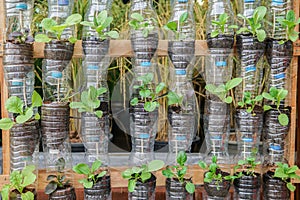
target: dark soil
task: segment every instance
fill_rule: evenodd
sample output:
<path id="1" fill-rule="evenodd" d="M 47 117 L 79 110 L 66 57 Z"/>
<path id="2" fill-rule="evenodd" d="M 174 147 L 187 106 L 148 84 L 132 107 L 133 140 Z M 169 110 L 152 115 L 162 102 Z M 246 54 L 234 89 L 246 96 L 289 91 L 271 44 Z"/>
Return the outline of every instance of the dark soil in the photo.
<path id="1" fill-rule="evenodd" d="M 156 177 L 152 174 L 150 179 L 148 180 L 144 183 L 138 180 L 136 184 L 135 190 L 133 192 L 129 192 L 128 195 L 128 199 L 131 200 L 151 199 L 152 196 L 155 195 L 156 181 Z"/>
<path id="2" fill-rule="evenodd" d="M 58 60 L 63 61 L 67 61 L 71 60 L 72 56 L 73 56 L 74 44 L 73 44 L 69 42 L 53 40 L 50 42 L 45 44 L 44 54 L 45 58 L 45 59 Z"/>
<path id="3" fill-rule="evenodd" d="M 109 48 L 109 40 L 97 41 L 96 40 L 92 41 L 83 40 L 82 42 L 82 46 L 84 54 L 84 60 L 87 62 L 101 62 L 101 61 L 105 56 L 108 52 Z"/>
<path id="4" fill-rule="evenodd" d="M 226 180 L 223 179 L 221 184 L 220 182 L 218 186 L 217 183 L 214 179 L 211 183 L 208 183 L 204 182 L 204 188 L 208 195 L 208 196 L 215 197 L 226 197 L 228 195 L 231 184 L 230 181 Z M 229 173 L 221 171 L 222 170 L 217 170 L 217 174 L 222 174 L 222 178 L 223 177 L 230 175 Z M 208 172 L 205 172 L 204 175 L 205 178 L 205 174 Z"/>
<path id="5" fill-rule="evenodd" d="M 169 41 L 168 44 L 168 54 L 172 62 L 172 63 L 176 69 L 186 69 L 187 67 L 191 62 L 194 57 L 195 49 L 195 41 Z"/>
<path id="6" fill-rule="evenodd" d="M 191 200 L 193 199 L 193 195 L 188 193 L 185 188 L 186 182 L 179 182 L 179 180 L 177 179 L 173 179 L 167 178 L 166 181 L 166 195 L 167 199 L 185 200 Z"/>
<path id="7" fill-rule="evenodd" d="M 108 199 L 111 193 L 110 177 L 111 176 L 107 175 L 103 177 L 95 184 L 94 184 L 92 188 L 84 188 L 84 195 L 85 200 L 99 200 Z"/>
<path id="8" fill-rule="evenodd" d="M 245 171 L 244 173 L 243 171 L 243 176 L 234 180 L 235 193 L 236 193 L 239 199 L 247 199 L 251 200 L 260 199 L 260 192 L 261 180 L 261 176 L 259 173 L 255 173 L 255 176 L 246 175 Z"/>
<path id="9" fill-rule="evenodd" d="M 220 49 L 224 48 L 229 49 L 227 48 L 231 49 L 233 48 L 234 40 L 234 35 L 219 34 L 219 35 L 213 38 L 210 36 L 210 32 L 207 36 L 207 44 L 210 49 L 211 49 L 215 48 Z"/>
<path id="10" fill-rule="evenodd" d="M 49 195 L 49 200 L 76 200 L 76 195 L 75 190 L 72 186 L 68 187 L 64 189 L 58 189 L 54 192 Z"/>
<path id="11" fill-rule="evenodd" d="M 13 190 L 9 195 L 9 199 L 12 200 L 22 200 L 21 195 L 17 190 Z M 34 195 L 34 200 L 37 200 L 37 194 L 35 189 L 31 189 L 25 188 L 23 192 L 23 193 L 27 193 L 25 192 L 31 191 Z"/>
<path id="12" fill-rule="evenodd" d="M 266 200 L 289 200 L 290 198 L 290 192 L 286 185 L 286 183 L 279 178 L 275 178 L 273 177 L 274 173 L 275 172 L 269 171 L 267 173 L 263 174 L 263 188 L 264 186 L 263 195 L 263 199 Z"/>

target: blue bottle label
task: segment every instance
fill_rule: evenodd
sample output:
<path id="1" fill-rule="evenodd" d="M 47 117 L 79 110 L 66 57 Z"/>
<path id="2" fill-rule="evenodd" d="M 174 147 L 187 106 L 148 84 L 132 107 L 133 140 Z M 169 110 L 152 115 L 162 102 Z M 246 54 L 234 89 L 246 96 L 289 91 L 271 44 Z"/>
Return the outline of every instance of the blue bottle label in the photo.
<path id="1" fill-rule="evenodd" d="M 93 65 L 88 65 L 87 69 L 90 70 L 98 70 L 99 68 L 99 66 Z"/>
<path id="2" fill-rule="evenodd" d="M 284 4 L 284 0 L 272 0 L 272 4 L 279 5 L 283 5 Z"/>
<path id="3" fill-rule="evenodd" d="M 285 78 L 285 73 L 280 74 L 274 75 L 274 78 L 277 79 L 281 79 Z"/>
<path id="4" fill-rule="evenodd" d="M 251 138 L 243 138 L 242 140 L 245 142 L 253 142 L 253 139 Z"/>
<path id="5" fill-rule="evenodd" d="M 62 78 L 62 72 L 52 72 L 51 75 L 53 78 Z"/>
<path id="6" fill-rule="evenodd" d="M 189 1 L 187 0 L 178 0 L 179 3 L 187 3 Z"/>
<path id="7" fill-rule="evenodd" d="M 246 67 L 245 70 L 247 72 L 251 72 L 256 71 L 256 66 L 248 66 L 250 67 Z"/>
<path id="8" fill-rule="evenodd" d="M 13 81 L 12 84 L 12 86 L 23 86 L 23 82 L 19 81 Z"/>
<path id="9" fill-rule="evenodd" d="M 254 3 L 256 1 L 254 0 L 244 0 L 245 3 Z"/>
<path id="10" fill-rule="evenodd" d="M 186 140 L 186 136 L 176 136 L 176 140 L 180 140 L 181 141 Z"/>
<path id="11" fill-rule="evenodd" d="M 281 150 L 281 146 L 275 145 L 270 145 L 270 148 L 273 150 Z"/>
<path id="12" fill-rule="evenodd" d="M 215 65 L 218 67 L 223 67 L 227 66 L 227 62 L 225 61 L 216 61 Z"/>
<path id="13" fill-rule="evenodd" d="M 28 8 L 27 4 L 25 3 L 20 3 L 16 5 L 16 9 L 23 10 L 27 10 Z"/>
<path id="14" fill-rule="evenodd" d="M 151 66 L 151 62 L 142 62 L 139 64 L 143 67 L 150 67 Z"/>
<path id="15" fill-rule="evenodd" d="M 211 138 L 214 140 L 221 140 L 223 138 L 220 136 L 212 136 Z"/>
<path id="16" fill-rule="evenodd" d="M 176 69 L 175 72 L 176 75 L 186 75 L 186 70 L 184 69 Z"/>
<path id="17" fill-rule="evenodd" d="M 65 6 L 69 5 L 69 0 L 58 0 L 58 5 Z"/>
<path id="18" fill-rule="evenodd" d="M 139 138 L 143 139 L 147 139 L 150 138 L 150 135 L 146 133 L 142 134 L 141 135 L 140 133 Z"/>

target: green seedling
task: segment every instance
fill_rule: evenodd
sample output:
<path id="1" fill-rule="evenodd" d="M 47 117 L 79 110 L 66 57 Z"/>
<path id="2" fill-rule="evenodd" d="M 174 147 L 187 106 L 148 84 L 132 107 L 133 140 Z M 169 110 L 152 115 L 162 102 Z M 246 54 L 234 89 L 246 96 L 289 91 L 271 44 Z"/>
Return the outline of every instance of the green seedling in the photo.
<path id="1" fill-rule="evenodd" d="M 213 25 L 217 28 L 211 32 L 211 36 L 212 38 L 216 37 L 220 34 L 225 34 L 225 29 L 226 31 L 225 27 L 226 28 L 229 17 L 226 13 L 224 13 L 219 16 L 218 20 L 213 20 L 211 21 L 212 25 Z M 229 24 L 228 29 L 236 29 L 239 27 L 236 25 L 230 25 Z"/>
<path id="2" fill-rule="evenodd" d="M 164 29 L 171 31 L 175 34 L 175 38 L 178 39 L 183 39 L 186 37 L 181 33 L 181 29 L 184 24 L 187 20 L 188 16 L 188 14 L 189 13 L 185 12 L 181 14 L 181 17 L 180 15 L 178 22 L 177 20 L 175 21 L 171 21 L 167 23 L 164 27 Z"/>
<path id="3" fill-rule="evenodd" d="M 254 112 L 253 114 L 254 107 L 255 109 L 255 106 L 262 102 L 263 98 L 263 96 L 261 95 L 257 95 L 253 100 L 251 97 L 251 93 L 249 92 L 244 92 L 244 96 L 242 100 L 243 101 L 238 102 L 238 106 L 240 106 L 240 108 L 245 108 L 248 113 L 252 113 L 254 116 L 255 114 Z"/>
<path id="4" fill-rule="evenodd" d="M 288 164 L 284 164 L 280 162 L 277 162 L 276 165 L 277 166 L 275 170 L 274 176 L 272 177 L 277 178 L 279 178 L 286 183 L 287 188 L 292 192 L 293 192 L 297 189 L 296 188 L 291 181 L 297 179 L 300 180 L 300 176 L 297 175 L 296 172 L 299 169 L 298 166 L 291 166 L 290 168 Z"/>
<path id="5" fill-rule="evenodd" d="M 300 18 L 296 19 L 295 13 L 293 10 L 289 10 L 286 15 L 285 18 L 278 18 L 277 21 L 281 24 L 284 29 L 286 29 L 286 40 L 282 40 L 278 43 L 282 44 L 287 41 L 289 40 L 293 42 L 297 41 L 297 40 L 299 37 L 299 32 L 295 31 L 295 27 L 300 23 Z"/>
<path id="6" fill-rule="evenodd" d="M 147 37 L 151 31 L 153 31 L 155 27 L 150 23 L 148 22 L 150 21 L 145 21 L 144 17 L 141 14 L 137 13 L 132 13 L 131 16 L 131 20 L 129 21 L 129 25 L 135 30 L 141 30 L 144 37 Z M 156 19 L 152 18 L 149 19 L 155 23 L 157 22 Z"/>

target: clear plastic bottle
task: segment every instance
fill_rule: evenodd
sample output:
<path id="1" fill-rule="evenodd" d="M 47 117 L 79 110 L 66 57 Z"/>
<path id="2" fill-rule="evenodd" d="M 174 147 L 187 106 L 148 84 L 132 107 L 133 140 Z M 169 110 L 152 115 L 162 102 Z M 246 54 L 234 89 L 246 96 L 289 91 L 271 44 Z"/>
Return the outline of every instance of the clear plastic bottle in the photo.
<path id="1" fill-rule="evenodd" d="M 292 5 L 292 0 L 279 0 L 281 1 L 275 0 L 267 0 L 265 6 L 267 7 L 268 11 L 266 15 L 266 28 L 267 36 L 274 39 L 279 40 L 286 39 L 286 31 L 281 25 L 278 21 L 279 18 L 285 18 L 286 14 L 288 11 L 293 9 Z"/>
<path id="2" fill-rule="evenodd" d="M 6 33 L 7 37 L 10 33 L 17 31 L 22 31 L 20 32 L 25 33 L 25 31 L 30 30 L 33 16 L 33 12 L 34 0 L 5 0 L 6 28 Z"/>
<path id="3" fill-rule="evenodd" d="M 252 17 L 253 13 L 256 8 L 260 6 L 261 2 L 260 0 L 239 0 L 238 5 L 237 3 L 238 9 L 238 13 L 241 14 L 247 18 L 248 18 Z M 246 21 L 243 19 L 239 18 L 238 20 L 238 24 L 243 27 L 246 25 Z"/>
<path id="4" fill-rule="evenodd" d="M 59 24 L 60 24 L 64 23 L 67 18 L 68 17 L 72 14 L 74 2 L 74 0 L 47 0 L 48 2 L 48 18 L 50 18 L 54 20 Z M 69 35 L 73 35 L 73 28 L 66 28 L 63 33 L 61 37 L 61 39 L 67 39 L 71 36 Z"/>

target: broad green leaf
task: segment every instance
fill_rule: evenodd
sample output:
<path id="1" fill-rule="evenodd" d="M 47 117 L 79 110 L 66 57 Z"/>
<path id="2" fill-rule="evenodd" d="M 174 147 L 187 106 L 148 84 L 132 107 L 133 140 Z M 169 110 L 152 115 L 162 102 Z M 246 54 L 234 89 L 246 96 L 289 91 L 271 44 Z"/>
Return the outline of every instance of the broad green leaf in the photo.
<path id="1" fill-rule="evenodd" d="M 157 102 L 145 102 L 144 107 L 144 108 L 147 112 L 151 112 L 155 110 L 157 108 L 158 104 Z"/>
<path id="2" fill-rule="evenodd" d="M 240 34 L 244 32 L 250 32 L 248 28 L 244 27 L 240 28 L 237 32 L 237 34 Z"/>
<path id="3" fill-rule="evenodd" d="M 131 169 L 128 169 L 122 172 L 122 176 L 124 179 L 128 179 L 131 178 L 131 177 L 133 173 Z"/>
<path id="4" fill-rule="evenodd" d="M 136 19 L 136 20 L 141 22 L 145 19 L 144 18 L 141 14 L 137 13 L 132 13 L 131 16 L 132 19 Z"/>
<path id="5" fill-rule="evenodd" d="M 151 94 L 151 91 L 148 89 L 144 89 L 139 91 L 139 95 L 144 98 L 148 98 Z"/>
<path id="6" fill-rule="evenodd" d="M 184 151 L 180 151 L 177 156 L 177 162 L 180 166 L 184 166 L 184 165 L 187 160 L 187 156 L 185 152 Z"/>
<path id="7" fill-rule="evenodd" d="M 266 36 L 266 32 L 263 30 L 256 30 L 257 36 L 257 38 L 259 42 L 263 42 L 265 40 Z"/>
<path id="8" fill-rule="evenodd" d="M 177 22 L 173 21 L 168 23 L 164 26 L 165 29 L 173 31 L 177 31 Z"/>
<path id="9" fill-rule="evenodd" d="M 171 178 L 175 175 L 174 174 L 170 168 L 168 168 L 164 170 L 163 169 L 162 174 L 167 178 Z"/>
<path id="10" fill-rule="evenodd" d="M 255 97 L 255 101 L 258 102 L 263 100 L 263 96 L 261 95 L 259 95 Z"/>
<path id="11" fill-rule="evenodd" d="M 98 88 L 97 91 L 97 96 L 99 96 L 107 92 L 107 88 L 101 87 L 102 88 Z"/>
<path id="12" fill-rule="evenodd" d="M 226 22 L 229 17 L 228 16 L 226 13 L 222 13 L 219 17 L 219 21 Z"/>
<path id="13" fill-rule="evenodd" d="M 142 181 L 143 182 L 144 182 L 151 178 L 151 173 L 149 172 L 142 172 L 140 176 L 140 177 Z"/>
<path id="14" fill-rule="evenodd" d="M 279 123 L 283 126 L 287 126 L 289 123 L 289 119 L 287 115 L 282 113 L 278 116 Z"/>
<path id="15" fill-rule="evenodd" d="M 27 193 L 22 193 L 21 195 L 21 199 L 24 200 L 34 200 L 34 194 L 30 191 L 25 192 Z"/>
<path id="16" fill-rule="evenodd" d="M 45 189 L 45 194 L 49 194 L 48 195 L 52 193 L 57 189 L 57 185 L 55 181 L 51 181 L 50 184 L 49 182 Z"/>
<path id="17" fill-rule="evenodd" d="M 2 188 L 1 193 L 2 199 L 5 200 L 9 200 L 10 186 L 9 184 L 5 184 Z"/>
<path id="18" fill-rule="evenodd" d="M 14 124 L 14 122 L 9 118 L 3 118 L 1 119 L 0 120 L 0 129 L 4 130 L 8 130 L 12 128 Z"/>
<path id="19" fill-rule="evenodd" d="M 160 83 L 156 86 L 156 94 L 160 93 L 166 86 L 166 84 L 162 82 Z"/>
<path id="20" fill-rule="evenodd" d="M 22 124 L 26 122 L 30 119 L 32 118 L 33 114 L 33 108 L 31 107 L 30 109 L 29 107 L 25 113 L 25 115 L 20 115 L 16 117 L 16 121 L 18 124 Z"/>
<path id="21" fill-rule="evenodd" d="M 51 40 L 47 35 L 43 34 L 37 34 L 35 37 L 35 41 L 38 42 L 42 42 L 47 43 L 51 41 Z"/>
<path id="22" fill-rule="evenodd" d="M 75 166 L 73 168 L 74 171 L 79 174 L 89 175 L 91 173 L 90 169 L 88 165 L 84 163 L 80 163 Z"/>
<path id="23" fill-rule="evenodd" d="M 241 83 L 243 79 L 241 78 L 235 78 L 233 79 L 228 81 L 225 85 L 226 90 L 228 90 L 232 89 L 237 86 Z"/>
<path id="24" fill-rule="evenodd" d="M 195 185 L 193 183 L 189 182 L 187 182 L 185 186 L 185 188 L 188 193 L 193 194 L 195 190 Z"/>
<path id="25" fill-rule="evenodd" d="M 238 163 L 238 165 L 244 165 L 248 162 L 245 160 L 239 160 Z"/>
<path id="26" fill-rule="evenodd" d="M 198 164 L 200 167 L 200 168 L 204 169 L 207 169 L 207 164 L 205 162 L 201 161 L 199 161 Z"/>
<path id="27" fill-rule="evenodd" d="M 265 99 L 273 101 L 276 99 L 268 93 L 264 92 L 263 91 L 262 95 Z"/>
<path id="28" fill-rule="evenodd" d="M 214 93 L 215 89 L 216 91 L 216 86 L 212 84 L 207 84 L 205 87 L 205 89 L 211 93 Z"/>
<path id="29" fill-rule="evenodd" d="M 94 113 L 98 118 L 102 118 L 103 114 L 103 111 L 99 110 L 95 111 Z"/>
<path id="30" fill-rule="evenodd" d="M 291 31 L 289 35 L 289 39 L 293 42 L 294 42 L 298 39 L 299 35 L 299 33 L 295 31 Z"/>
<path id="31" fill-rule="evenodd" d="M 130 105 L 134 106 L 138 104 L 138 100 L 139 101 L 137 97 L 133 98 L 130 102 Z"/>
<path id="32" fill-rule="evenodd" d="M 218 30 L 214 30 L 212 31 L 210 36 L 213 38 L 219 35 L 219 31 Z"/>
<path id="33" fill-rule="evenodd" d="M 181 104 L 183 99 L 183 98 L 182 96 L 177 94 L 176 92 L 170 91 L 169 91 L 167 96 L 168 100 L 168 106 L 170 105 L 177 104 Z"/>
<path id="34" fill-rule="evenodd" d="M 268 105 L 264 105 L 264 108 L 263 106 L 264 111 L 267 111 L 272 109 L 272 107 Z"/>
<path id="35" fill-rule="evenodd" d="M 158 170 L 162 168 L 163 168 L 164 164 L 165 163 L 161 160 L 155 160 L 151 161 L 148 165 L 147 171 L 149 172 L 153 172 Z"/>
<path id="36" fill-rule="evenodd" d="M 133 192 L 135 188 L 136 184 L 136 181 L 134 180 L 129 180 L 128 183 L 128 190 L 129 192 Z"/>
<path id="37" fill-rule="evenodd" d="M 87 21 L 83 21 L 79 23 L 84 26 L 93 27 L 94 25 L 94 23 L 92 22 Z"/>
<path id="38" fill-rule="evenodd" d="M 286 15 L 286 19 L 291 22 L 294 22 L 296 20 L 295 16 L 295 12 L 293 10 L 289 10 Z"/>
<path id="39" fill-rule="evenodd" d="M 132 169 L 132 173 L 138 174 L 139 173 L 143 171 L 143 168 L 139 167 L 132 167 L 131 171 Z"/>
<path id="40" fill-rule="evenodd" d="M 224 84 L 219 85 L 215 90 L 214 93 L 216 94 L 220 94 L 226 92 L 226 88 Z"/>
<path id="41" fill-rule="evenodd" d="M 212 181 L 212 179 L 208 178 L 204 178 L 204 182 L 209 183 L 213 182 Z"/>
<path id="42" fill-rule="evenodd" d="M 296 188 L 293 184 L 289 182 L 288 184 L 287 182 L 287 188 L 292 192 L 293 192 L 297 189 Z"/>
<path id="43" fill-rule="evenodd" d="M 205 174 L 205 178 L 207 178 L 212 179 L 213 177 L 213 173 L 209 171 L 206 173 Z M 210 165 L 210 167 L 211 167 L 211 166 Z"/>
<path id="44" fill-rule="evenodd" d="M 182 13 L 179 19 L 179 22 L 182 23 L 186 21 L 188 17 L 188 12 L 183 12 L 185 13 Z"/>
<path id="45" fill-rule="evenodd" d="M 22 183 L 22 187 L 24 187 L 24 188 L 34 183 L 36 179 L 36 175 L 31 172 L 31 173 L 26 174 L 26 177 L 25 175 Z"/>
<path id="46" fill-rule="evenodd" d="M 15 96 L 10 96 L 12 97 L 8 98 L 5 104 L 5 108 L 8 110 L 6 111 L 17 114 L 23 114 L 23 109 L 24 105 L 22 100 L 19 97 Z"/>
<path id="47" fill-rule="evenodd" d="M 288 93 L 288 90 L 282 89 L 281 88 L 278 92 L 278 96 L 279 100 L 281 100 L 285 99 Z"/>
<path id="48" fill-rule="evenodd" d="M 115 39 L 119 38 L 119 33 L 116 31 L 110 31 L 106 33 L 109 37 Z"/>
<path id="49" fill-rule="evenodd" d="M 217 163 L 217 158 L 218 157 L 214 156 L 212 158 L 212 163 Z"/>
<path id="50" fill-rule="evenodd" d="M 41 21 L 41 25 L 46 31 L 50 31 L 51 33 L 52 29 L 51 29 L 52 27 L 57 25 L 57 22 L 54 20 L 50 18 L 45 18 Z"/>
<path id="51" fill-rule="evenodd" d="M 90 100 L 92 100 L 92 101 L 97 99 L 97 97 L 98 97 L 96 88 L 92 86 L 90 86 L 88 90 L 88 98 L 89 96 Z"/>
<path id="52" fill-rule="evenodd" d="M 106 10 L 101 11 L 97 16 L 96 19 L 98 25 L 100 25 L 104 23 L 107 18 L 108 14 Z"/>
<path id="53" fill-rule="evenodd" d="M 262 20 L 263 20 L 264 16 L 265 16 L 267 11 L 266 7 L 262 6 L 260 6 L 256 8 L 253 14 L 253 18 L 256 20 L 256 24 L 257 23 Z"/>
<path id="54" fill-rule="evenodd" d="M 85 105 L 81 102 L 71 102 L 69 105 L 70 108 L 74 109 L 85 108 Z"/>
<path id="55" fill-rule="evenodd" d="M 102 172 L 98 174 L 97 178 L 100 178 L 106 175 L 107 173 L 107 171 L 102 171 Z"/>
<path id="56" fill-rule="evenodd" d="M 296 172 L 298 170 L 298 166 L 294 165 L 296 166 L 292 166 L 292 167 L 288 169 L 287 173 L 290 173 L 288 174 Z"/>
<path id="57" fill-rule="evenodd" d="M 57 25 L 55 26 L 54 26 L 51 28 L 57 35 L 58 38 L 59 40 L 62 33 L 64 30 L 65 29 L 67 28 L 67 25 Z"/>
<path id="58" fill-rule="evenodd" d="M 77 24 L 81 22 L 82 18 L 82 16 L 80 14 L 76 13 L 77 14 L 73 14 L 68 17 L 65 22 L 65 24 L 67 24 L 69 26 Z"/>
<path id="59" fill-rule="evenodd" d="M 82 179 L 77 181 L 82 184 L 83 184 L 84 188 L 92 188 L 93 186 L 93 182 L 91 181 L 86 180 L 88 179 Z"/>
<path id="60" fill-rule="evenodd" d="M 103 30 L 109 26 L 113 20 L 113 18 L 111 17 L 107 17 L 103 23 L 102 22 L 101 26 Z"/>
<path id="61" fill-rule="evenodd" d="M 229 96 L 225 98 L 224 101 L 224 102 L 228 104 L 232 103 L 232 98 L 233 97 Z"/>
<path id="62" fill-rule="evenodd" d="M 76 43 L 77 39 L 76 37 L 72 36 L 68 39 L 69 42 L 73 44 Z"/>
<path id="63" fill-rule="evenodd" d="M 43 101 L 40 95 L 34 90 L 32 96 L 32 107 L 38 107 L 42 106 L 42 103 Z"/>

